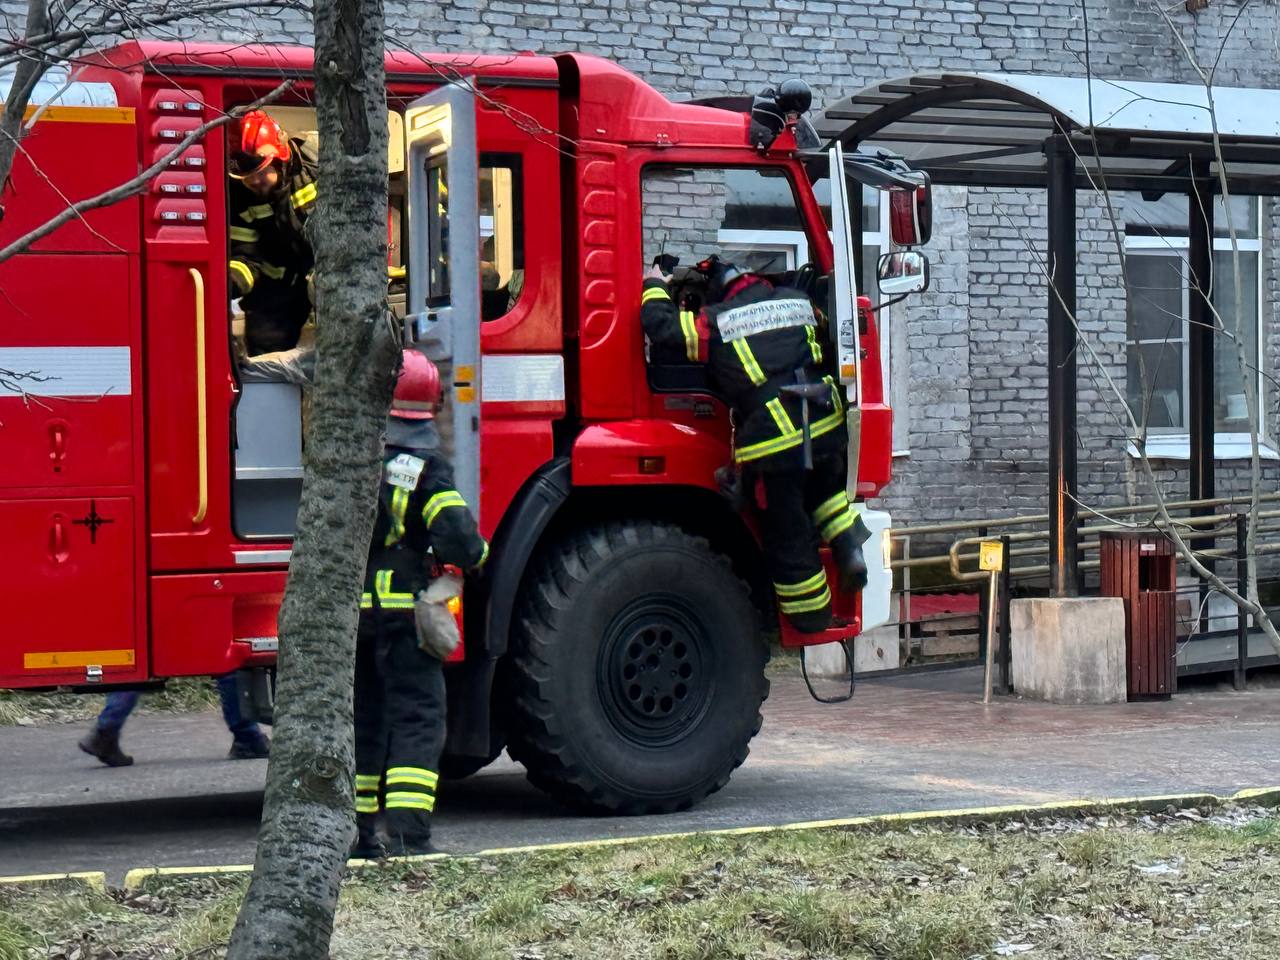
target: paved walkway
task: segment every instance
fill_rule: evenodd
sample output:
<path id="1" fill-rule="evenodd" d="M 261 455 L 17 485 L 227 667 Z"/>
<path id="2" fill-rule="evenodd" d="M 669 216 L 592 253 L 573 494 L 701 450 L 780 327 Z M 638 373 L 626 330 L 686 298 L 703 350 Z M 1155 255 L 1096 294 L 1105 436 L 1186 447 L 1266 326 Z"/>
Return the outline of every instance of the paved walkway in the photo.
<path id="1" fill-rule="evenodd" d="M 979 701 L 980 673 L 963 670 L 862 683 L 853 702 L 829 706 L 811 702 L 798 676 L 777 677 L 751 757 L 726 788 L 694 810 L 664 817 L 613 818 L 582 817 L 562 809 L 526 783 L 521 768 L 504 758 L 472 779 L 445 787 L 437 833 L 442 847 L 455 852 L 521 844 L 799 821 L 914 810 L 1202 791 L 1223 794 L 1253 786 L 1280 786 L 1280 686 L 1265 682 L 1243 693 L 1199 685 L 1170 701 L 1101 707 L 1063 707 L 1006 699 L 985 708 Z M 116 881 L 131 867 L 251 862 L 266 762 L 224 760 L 228 736 L 216 713 L 133 718 L 125 742 L 139 762 L 127 769 L 105 769 L 76 749 L 80 725 L 0 729 L 4 773 L 0 795 L 0 875 L 69 870 L 104 870 Z"/>

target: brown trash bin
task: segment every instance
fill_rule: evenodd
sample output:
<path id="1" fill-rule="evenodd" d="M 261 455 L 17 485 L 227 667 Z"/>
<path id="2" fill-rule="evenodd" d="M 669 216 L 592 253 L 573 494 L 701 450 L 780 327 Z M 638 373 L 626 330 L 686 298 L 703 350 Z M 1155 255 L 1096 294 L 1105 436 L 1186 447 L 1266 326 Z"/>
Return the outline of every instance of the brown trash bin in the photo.
<path id="1" fill-rule="evenodd" d="M 1177 676 L 1176 564 L 1177 556 L 1173 545 L 1162 533 L 1144 532 L 1100 533 L 1101 595 L 1123 598 L 1126 615 L 1126 642 L 1128 700 L 1166 699 L 1176 692 Z"/>

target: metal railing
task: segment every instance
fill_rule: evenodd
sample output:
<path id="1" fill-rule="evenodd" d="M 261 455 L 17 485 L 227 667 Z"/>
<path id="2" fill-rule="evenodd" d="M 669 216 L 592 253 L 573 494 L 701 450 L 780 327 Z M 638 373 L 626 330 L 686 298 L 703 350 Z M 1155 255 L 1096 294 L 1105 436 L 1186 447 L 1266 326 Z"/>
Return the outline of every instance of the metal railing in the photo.
<path id="1" fill-rule="evenodd" d="M 980 543 L 997 539 L 1003 543 L 1005 568 L 999 602 L 1003 657 L 1008 657 L 1007 612 L 1012 581 L 1048 578 L 1049 514 L 1031 514 L 899 527 L 890 530 L 890 568 L 899 573 L 899 633 L 910 657 L 912 646 L 912 598 L 922 591 L 913 590 L 912 573 L 927 568 L 944 568 L 948 583 L 929 589 L 963 593 L 986 581 L 991 574 L 977 568 Z M 1248 565 L 1259 556 L 1280 554 L 1280 492 L 1260 496 L 1260 503 L 1272 507 L 1258 512 L 1257 537 L 1251 558 L 1244 549 L 1245 514 L 1251 497 L 1241 496 L 1167 502 L 1164 507 L 1182 539 L 1194 548 L 1195 556 L 1212 569 L 1223 560 L 1234 575 L 1222 577 L 1229 583 L 1242 583 Z M 1094 522 L 1082 523 L 1079 529 L 1079 575 L 1082 590 L 1086 572 L 1099 569 L 1100 534 L 1145 529 L 1167 534 L 1168 526 L 1156 504 L 1120 505 L 1103 510 L 1082 509 Z M 1242 684 L 1248 645 L 1243 619 L 1228 630 L 1210 630 L 1209 585 L 1204 581 L 1179 586 L 1179 594 L 1199 596 L 1198 608 L 1192 620 L 1199 629 L 1191 631 L 1197 639 L 1236 635 L 1240 647 L 1236 663 L 1237 685 Z M 990 612 L 979 603 L 978 656 L 982 657 Z M 935 544 L 927 553 L 913 553 L 912 541 L 927 538 Z M 936 543 L 947 535 L 966 534 L 952 539 L 946 551 L 938 550 Z M 972 613 L 950 615 L 952 620 L 972 619 Z M 1000 664 L 1007 678 L 1008 663 Z"/>

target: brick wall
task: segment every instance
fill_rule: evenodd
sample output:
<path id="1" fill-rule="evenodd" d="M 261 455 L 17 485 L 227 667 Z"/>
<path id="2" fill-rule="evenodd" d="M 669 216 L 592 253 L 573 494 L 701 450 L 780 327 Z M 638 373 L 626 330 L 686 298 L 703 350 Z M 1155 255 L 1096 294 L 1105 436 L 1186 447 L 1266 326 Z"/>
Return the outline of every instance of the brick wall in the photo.
<path id="1" fill-rule="evenodd" d="M 395 37 L 419 49 L 492 51 L 577 49 L 607 55 L 674 96 L 750 92 L 790 74 L 804 76 L 815 89 L 819 104 L 883 78 L 927 70 L 995 70 L 1083 75 L 1086 60 L 1098 77 L 1194 82 L 1196 76 L 1150 0 L 1003 2 L 999 0 L 888 0 L 859 4 L 803 0 L 739 0 L 693 4 L 646 0 L 577 0 L 573 2 L 515 2 L 511 0 L 443 0 L 431 3 L 387 1 L 388 24 Z M 1044 249 L 1045 199 L 1039 191 L 938 190 L 932 290 L 894 313 L 899 377 L 909 377 L 906 410 L 909 457 L 900 459 L 885 502 L 903 522 L 928 522 L 1044 509 L 1046 480 L 1046 287 L 1037 259 Z M 1103 369 L 1123 392 L 1125 368 L 1125 304 L 1120 264 L 1098 197 L 1080 196 L 1080 322 L 1092 348 L 1080 354 L 1081 493 L 1088 502 L 1110 503 L 1149 496 L 1134 462 L 1124 454 L 1124 435 Z M 1167 3 L 1186 42 L 1204 63 L 1221 56 L 1217 83 L 1268 87 L 1280 86 L 1280 6 L 1255 2 L 1235 21 L 1240 5 L 1220 0 L 1195 17 Z M 1272 239 L 1280 230 L 1280 211 L 1268 204 L 1264 218 L 1264 368 L 1271 373 L 1280 348 L 1280 276 Z M 289 14 L 265 24 L 245 17 L 244 26 L 190 27 L 186 34 L 232 42 L 259 39 L 311 42 L 307 17 Z M 1161 465 L 1161 479 L 1175 496 L 1185 492 L 1186 465 Z M 1220 466 L 1220 490 L 1241 490 L 1246 478 L 1239 464 Z M 24 3 L 0 0 L 7 26 L 20 28 Z M 1280 390 L 1267 396 L 1272 433 L 1278 433 Z M 1280 471 L 1268 464 L 1268 483 L 1274 486 Z"/>

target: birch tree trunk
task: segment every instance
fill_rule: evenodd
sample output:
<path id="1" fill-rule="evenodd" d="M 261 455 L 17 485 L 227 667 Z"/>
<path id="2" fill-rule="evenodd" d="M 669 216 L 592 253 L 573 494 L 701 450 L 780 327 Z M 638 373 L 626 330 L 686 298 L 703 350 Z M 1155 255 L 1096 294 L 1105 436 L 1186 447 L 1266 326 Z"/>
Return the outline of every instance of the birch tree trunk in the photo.
<path id="1" fill-rule="evenodd" d="M 317 371 L 306 441 L 305 479 L 282 619 L 275 727 L 254 874 L 228 947 L 228 960 L 314 960 L 328 956 L 335 909 L 348 850 L 353 837 L 353 675 L 358 603 L 375 512 L 383 433 L 399 346 L 386 319 L 386 260 L 387 134 L 382 0 L 318 0 L 314 3 L 316 98 L 320 137 L 319 207 L 310 229 L 316 256 Z"/>

